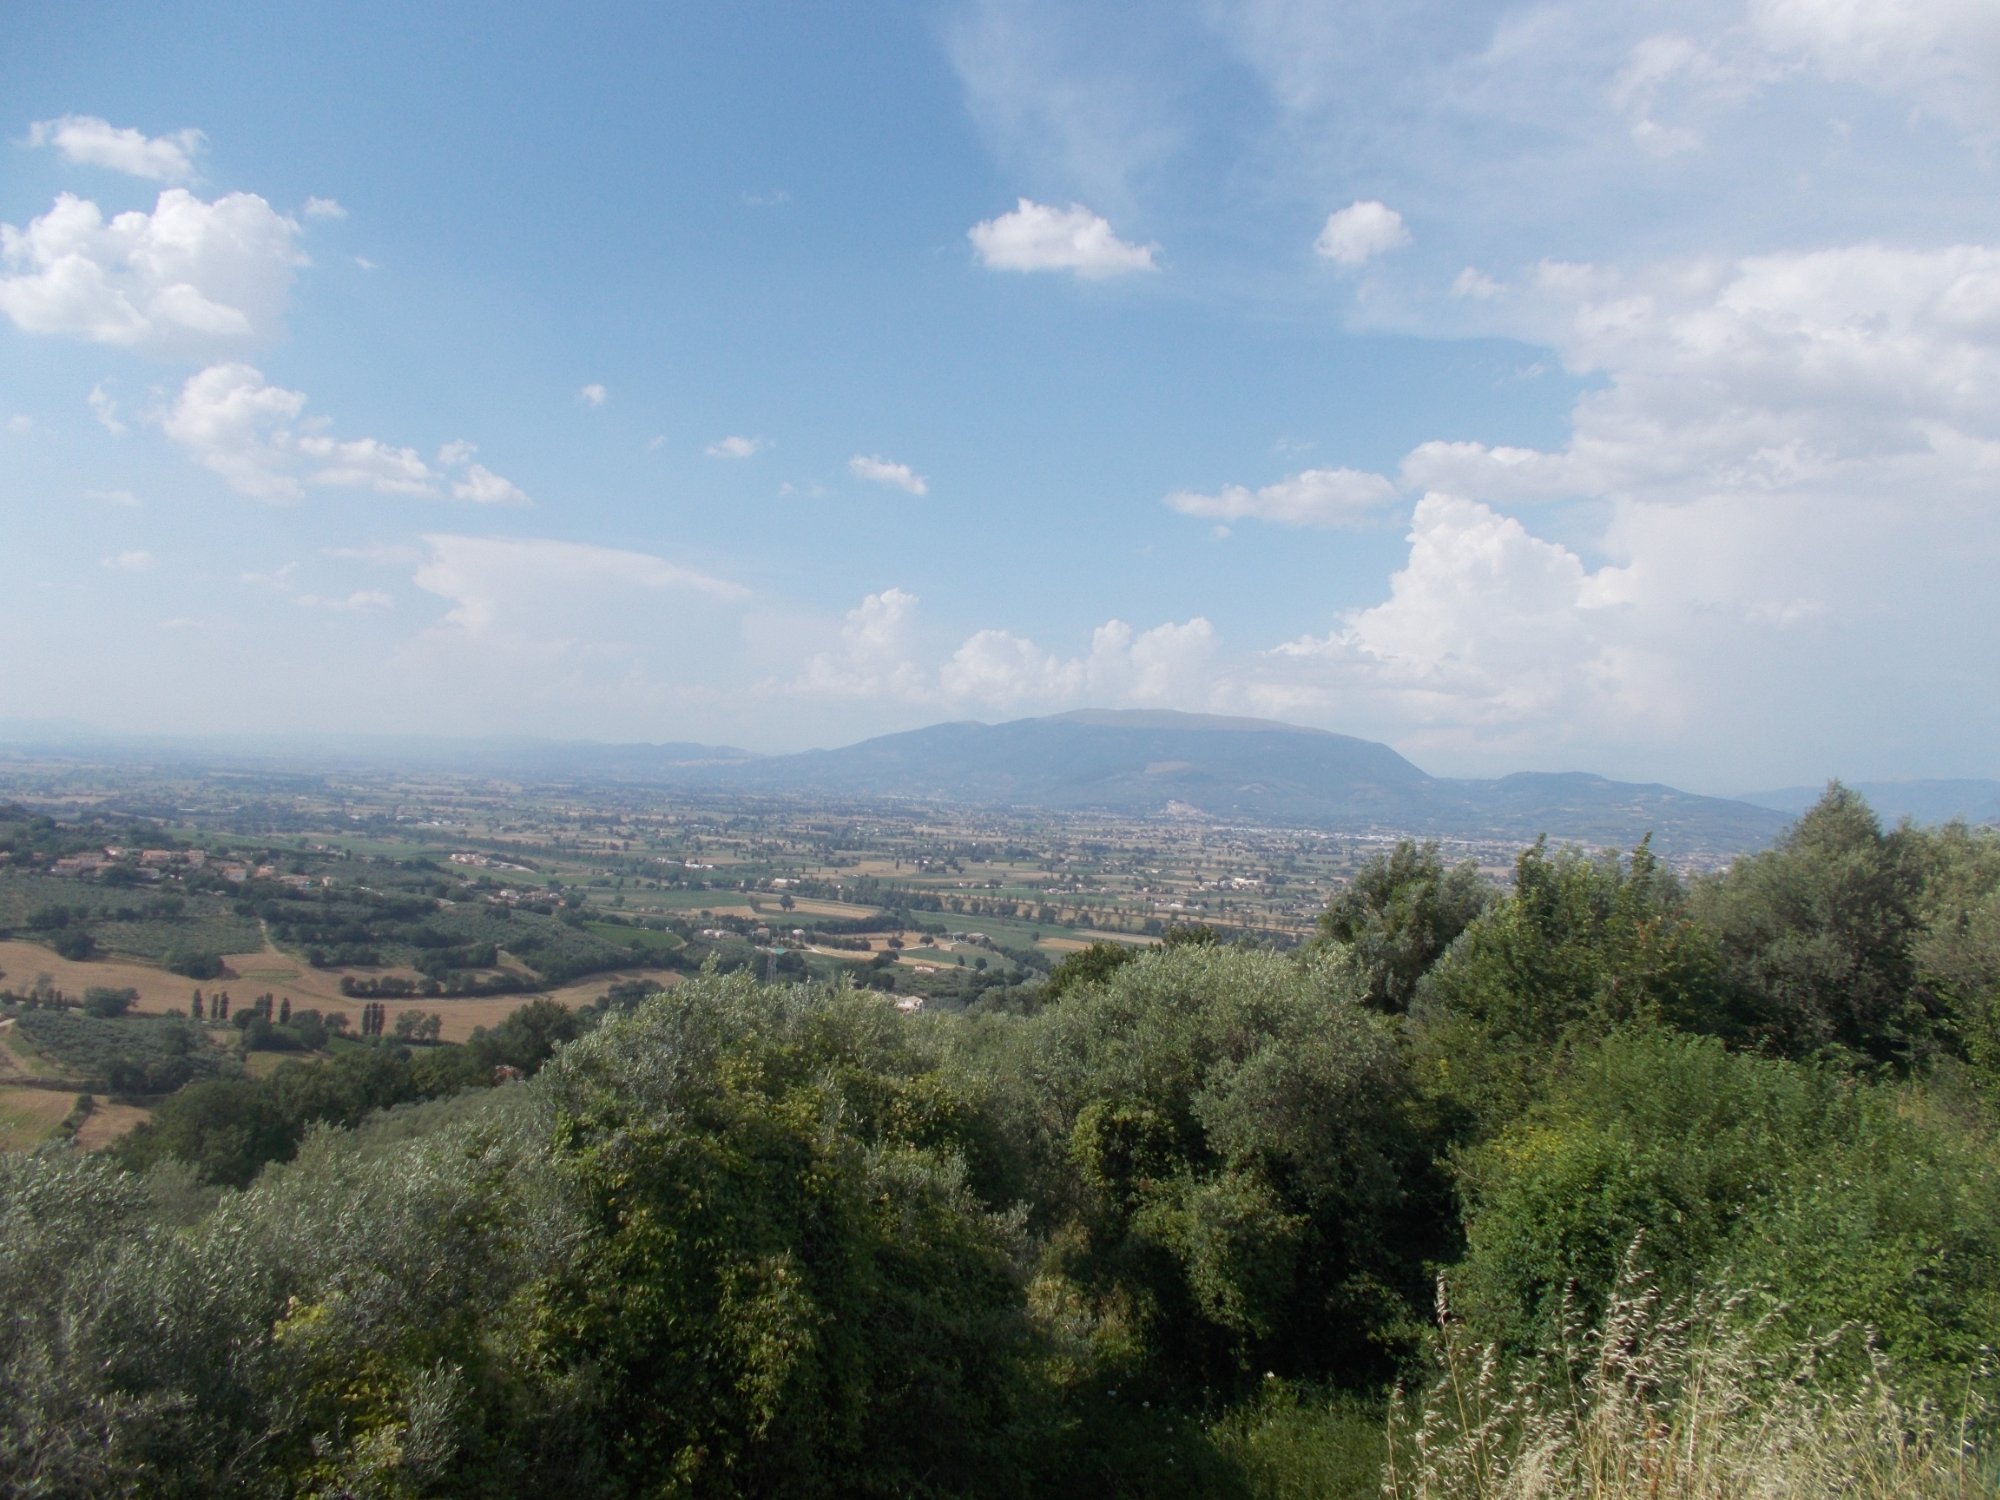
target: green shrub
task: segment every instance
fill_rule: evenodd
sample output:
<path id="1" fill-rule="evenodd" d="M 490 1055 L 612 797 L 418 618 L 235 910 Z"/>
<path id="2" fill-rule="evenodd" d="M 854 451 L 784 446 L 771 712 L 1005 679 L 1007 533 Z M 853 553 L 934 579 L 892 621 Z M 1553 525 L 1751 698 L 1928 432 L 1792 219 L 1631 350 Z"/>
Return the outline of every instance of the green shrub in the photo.
<path id="1" fill-rule="evenodd" d="M 1787 1335 L 1802 1338 L 1848 1322 L 1869 1324 L 1910 1389 L 1938 1396 L 1961 1385 L 2000 1325 L 2000 1178 L 1993 1141 L 1903 1089 L 1857 1083 L 1837 1070 L 1730 1052 L 1714 1040 L 1657 1032 L 1616 1035 L 1582 1054 L 1546 1100 L 1491 1142 L 1460 1158 L 1467 1203 L 1467 1257 L 1455 1277 L 1469 1328 L 1517 1351 L 1547 1342 L 1571 1299 L 1587 1318 L 1606 1305 L 1628 1246 L 1638 1242 L 1638 1263 L 1675 1296 L 1716 1280 L 1765 1287 L 1783 1304 Z"/>
<path id="2" fill-rule="evenodd" d="M 86 1015 L 102 1019 L 114 1019 L 127 1013 L 137 1002 L 139 997 L 136 989 L 128 987 L 116 988 L 101 986 L 86 987 L 81 1007 Z"/>
<path id="3" fill-rule="evenodd" d="M 210 980 L 220 976 L 224 967 L 221 956 L 216 953 L 179 948 L 168 952 L 164 960 L 164 966 L 172 973 L 199 980 Z"/>

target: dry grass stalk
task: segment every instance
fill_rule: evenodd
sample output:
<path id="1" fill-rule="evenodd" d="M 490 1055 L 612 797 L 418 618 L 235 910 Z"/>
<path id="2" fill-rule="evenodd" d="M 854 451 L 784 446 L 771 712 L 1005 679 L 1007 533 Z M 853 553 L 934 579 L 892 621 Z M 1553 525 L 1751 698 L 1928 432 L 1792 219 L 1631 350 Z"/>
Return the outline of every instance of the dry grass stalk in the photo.
<path id="1" fill-rule="evenodd" d="M 1440 1287 L 1439 1375 L 1419 1402 L 1399 1392 L 1391 1410 L 1389 1456 L 1382 1481 L 1385 1500 L 1794 1500 L 1842 1494 L 1864 1500 L 1970 1500 L 1994 1495 L 1995 1470 L 1977 1454 L 1971 1435 L 1981 1408 L 1972 1394 L 1956 1422 L 1929 1405 L 1899 1402 L 1871 1345 L 1864 1377 L 1837 1386 L 1818 1375 L 1829 1349 L 1866 1334 L 1852 1328 L 1769 1355 L 1771 1319 L 1751 1316 L 1743 1296 L 1667 1301 L 1645 1274 L 1628 1268 L 1602 1318 L 1590 1328 L 1567 1302 L 1558 1346 L 1531 1360 L 1508 1360 L 1494 1346 L 1477 1344 L 1452 1317 Z"/>

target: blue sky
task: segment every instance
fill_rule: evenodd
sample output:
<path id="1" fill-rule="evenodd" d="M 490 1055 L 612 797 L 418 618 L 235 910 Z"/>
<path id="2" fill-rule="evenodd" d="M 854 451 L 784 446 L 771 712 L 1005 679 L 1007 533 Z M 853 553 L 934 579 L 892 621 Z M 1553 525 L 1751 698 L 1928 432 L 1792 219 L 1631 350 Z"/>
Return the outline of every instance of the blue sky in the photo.
<path id="1" fill-rule="evenodd" d="M 1262 714 L 1384 739 L 1443 774 L 1577 766 L 1718 791 L 1842 776 L 1994 775 L 2000 626 L 1989 579 L 2000 556 L 2000 12 L 1987 0 L 1745 0 L 1623 5 L 1252 3 L 483 7 L 13 4 L 0 14 L 0 513 L 13 566 L 0 601 L 0 715 L 150 732 L 354 730 L 725 742 L 781 751 L 935 721 L 1120 705 Z"/>

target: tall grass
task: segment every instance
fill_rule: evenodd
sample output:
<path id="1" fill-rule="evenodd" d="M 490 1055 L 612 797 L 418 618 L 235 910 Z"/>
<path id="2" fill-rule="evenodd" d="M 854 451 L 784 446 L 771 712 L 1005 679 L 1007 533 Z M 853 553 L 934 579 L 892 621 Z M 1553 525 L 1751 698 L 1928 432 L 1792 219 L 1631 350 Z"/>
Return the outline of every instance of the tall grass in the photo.
<path id="1" fill-rule="evenodd" d="M 1834 1385 L 1819 1374 L 1836 1345 L 1866 1338 L 1857 1328 L 1772 1350 L 1772 1319 L 1753 1316 L 1744 1296 L 1667 1301 L 1643 1274 L 1627 1270 L 1600 1323 L 1589 1329 L 1567 1315 L 1558 1348 L 1517 1361 L 1471 1339 L 1449 1311 L 1441 1288 L 1436 1378 L 1419 1399 L 1399 1392 L 1391 1407 L 1381 1494 L 1388 1500 L 1769 1500 L 1839 1495 L 1868 1500 L 1971 1500 L 2000 1493 L 2000 1469 L 1979 1453 L 1974 1433 L 1989 1408 L 1973 1381 L 1957 1416 L 1897 1399 L 1881 1360 L 1868 1351 L 1862 1377 Z"/>

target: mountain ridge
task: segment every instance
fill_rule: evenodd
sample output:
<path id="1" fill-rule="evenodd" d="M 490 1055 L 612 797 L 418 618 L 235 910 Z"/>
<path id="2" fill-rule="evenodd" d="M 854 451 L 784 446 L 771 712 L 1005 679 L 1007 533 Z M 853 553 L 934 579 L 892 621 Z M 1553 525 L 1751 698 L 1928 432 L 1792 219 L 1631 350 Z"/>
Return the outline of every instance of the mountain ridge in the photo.
<path id="1" fill-rule="evenodd" d="M 693 779 L 717 789 L 803 795 L 930 798 L 982 806 L 1312 827 L 1349 832 L 1392 832 L 1527 841 L 1544 833 L 1557 840 L 1629 846 L 1650 833 L 1665 852 L 1726 855 L 1766 845 L 1790 821 L 1772 810 L 1656 784 L 1622 783 L 1588 772 L 1526 772 L 1484 780 L 1434 777 L 1383 743 L 1277 721 L 1150 710 L 1085 710 L 993 724 L 953 721 L 866 739 L 850 745 L 713 767 Z"/>

